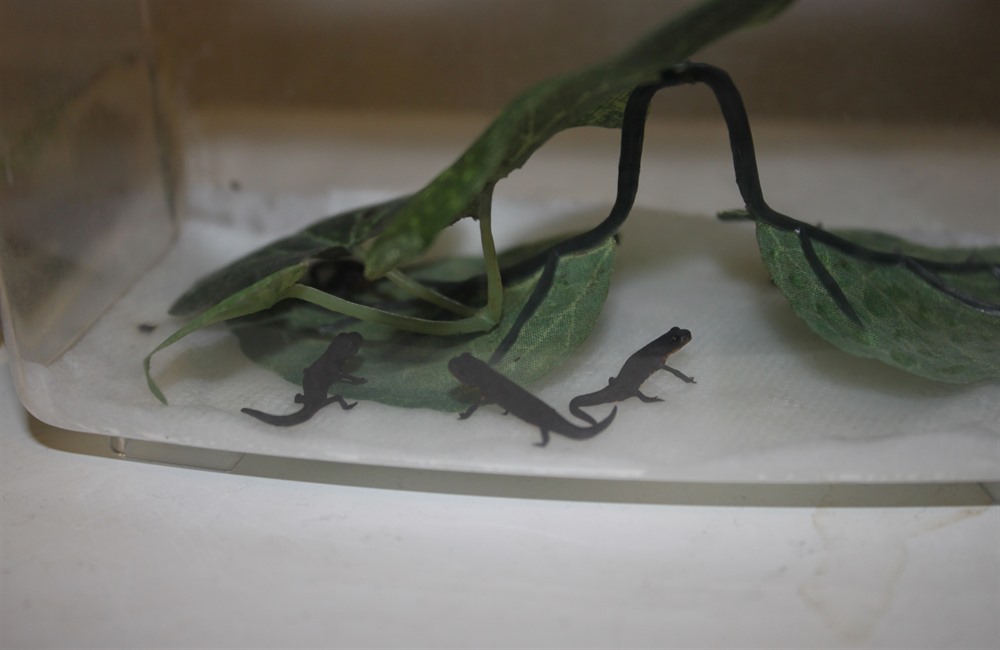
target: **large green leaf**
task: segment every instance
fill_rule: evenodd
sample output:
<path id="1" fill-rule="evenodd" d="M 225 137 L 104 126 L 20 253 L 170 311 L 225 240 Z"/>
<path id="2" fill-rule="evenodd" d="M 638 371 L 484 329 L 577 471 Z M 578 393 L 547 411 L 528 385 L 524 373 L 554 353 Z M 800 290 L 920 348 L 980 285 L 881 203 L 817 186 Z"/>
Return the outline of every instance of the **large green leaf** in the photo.
<path id="1" fill-rule="evenodd" d="M 405 282 L 393 269 L 427 249 L 438 232 L 466 215 L 481 219 L 485 255 L 493 275 L 488 310 L 450 324 L 452 332 L 491 328 L 499 317 L 501 321 L 494 331 L 475 338 L 416 336 L 369 324 L 355 327 L 392 354 L 367 354 L 370 383 L 349 389 L 352 396 L 414 406 L 426 406 L 445 380 L 454 385 L 444 365 L 448 358 L 464 350 L 488 357 L 511 329 L 535 282 L 518 281 L 503 288 L 504 300 L 501 312 L 488 217 L 494 184 L 522 164 L 555 133 L 576 126 L 620 127 L 627 99 L 637 87 L 656 82 L 665 68 L 677 63 L 711 41 L 739 27 L 770 18 L 793 0 L 709 0 L 656 30 L 624 52 L 595 66 L 539 84 L 513 101 L 459 159 L 415 195 L 328 218 L 299 233 L 254 252 L 200 280 L 171 307 L 171 314 L 203 313 L 156 350 L 205 325 L 266 308 L 275 302 L 250 300 L 269 279 L 292 269 L 299 279 L 321 259 L 364 261 L 364 276 Z M 610 268 L 594 274 L 603 278 L 601 288 L 594 288 L 585 263 L 612 245 L 607 243 L 560 259 L 557 283 L 498 366 L 519 380 L 527 382 L 558 364 L 587 335 L 603 304 Z M 337 328 L 332 323 L 354 323 L 350 319 L 297 304 L 284 305 L 255 320 L 261 345 L 244 345 L 247 352 L 267 365 L 269 358 L 283 375 L 297 382 L 303 369 L 323 351 L 300 346 L 298 332 L 319 316 L 326 320 L 305 341 L 320 347 Z M 374 312 L 354 308 L 367 297 L 382 300 L 393 292 L 382 283 L 352 289 L 335 298 L 296 283 L 282 290 L 281 298 L 293 295 L 368 319 L 382 318 Z M 468 305 L 486 302 L 481 294 L 453 296 L 452 312 L 465 312 Z M 261 353 L 267 340 L 305 351 L 293 360 L 293 352 Z M 412 300 L 399 308 L 399 314 L 440 321 L 441 315 L 412 310 Z M 417 398 L 407 397 L 412 383 L 431 387 Z M 250 327 L 246 320 L 237 329 L 248 342 Z M 436 321 L 420 331 L 444 332 Z M 286 331 L 264 326 L 280 322 Z M 151 378 L 149 387 L 162 399 Z M 381 320 L 405 326 L 396 318 Z M 425 299 L 434 300 L 432 292 L 423 292 Z M 452 402 L 434 408 L 456 408 Z M 399 307 L 399 297 L 389 308 Z M 274 333 L 266 340 L 266 328 Z"/>
<path id="2" fill-rule="evenodd" d="M 797 234 L 757 222 L 757 237 L 762 257 L 773 279 L 796 311 L 818 335 L 852 354 L 873 358 L 934 380 L 961 383 L 1000 377 L 1000 316 L 963 303 L 937 289 L 901 265 L 875 264 L 833 249 L 821 243 L 814 243 L 816 255 L 832 276 L 860 319 L 860 326 L 840 309 L 809 265 Z M 845 239 L 876 250 L 901 253 L 930 260 L 956 262 L 972 259 L 982 262 L 1000 262 L 1000 248 L 963 249 L 938 249 L 915 244 L 883 233 L 856 230 L 836 232 Z M 984 302 L 1000 304 L 1000 278 L 987 271 L 976 273 L 939 273 L 942 280 L 963 293 Z"/>
<path id="3" fill-rule="evenodd" d="M 425 250 L 441 230 L 464 216 L 474 216 L 480 198 L 487 195 L 495 183 L 519 167 L 552 136 L 565 129 L 580 126 L 619 128 L 628 95 L 639 85 L 654 82 L 663 69 L 682 60 L 710 42 L 738 28 L 770 18 L 794 0 L 712 0 L 696 6 L 658 28 L 619 55 L 585 69 L 540 83 L 511 102 L 477 140 L 452 164 L 416 194 L 326 218 L 304 230 L 255 251 L 201 279 L 169 308 L 173 315 L 193 315 L 282 268 L 316 256 L 345 256 L 369 239 L 375 238 L 365 258 L 366 275 L 375 279 Z"/>
<path id="4" fill-rule="evenodd" d="M 351 399 L 372 400 L 396 406 L 429 408 L 453 412 L 464 408 L 457 382 L 447 370 L 448 360 L 464 351 L 486 360 L 510 329 L 537 281 L 538 274 L 505 286 L 505 314 L 498 328 L 484 335 L 443 337 L 408 333 L 339 316 L 300 301 L 289 301 L 267 312 L 230 322 L 245 355 L 297 385 L 302 383 L 302 370 L 318 358 L 338 331 L 358 331 L 366 338 L 358 358 L 360 365 L 351 372 L 367 379 L 367 383 L 358 385 L 337 384 L 331 389 Z M 610 239 L 594 249 L 561 258 L 554 283 L 545 301 L 525 324 L 518 339 L 496 368 L 516 381 L 528 384 L 565 360 L 587 337 L 598 317 L 607 294 L 613 270 L 615 245 Z M 413 275 L 423 281 L 471 276 L 483 269 L 480 260 L 445 260 Z M 396 309 L 411 316 L 434 317 L 413 301 Z M 472 302 L 486 300 L 481 285 L 470 295 L 462 296 Z M 393 291 L 389 286 L 373 288 L 371 293 L 385 296 Z"/>
<path id="5" fill-rule="evenodd" d="M 629 93 L 638 86 L 655 82 L 663 70 L 686 59 L 702 47 L 736 29 L 769 19 L 790 4 L 792 0 L 712 0 L 696 6 L 660 27 L 618 55 L 585 69 L 548 80 L 528 90 L 509 104 L 477 140 L 450 166 L 401 206 L 392 221 L 376 239 L 365 259 L 366 275 L 377 278 L 424 251 L 440 231 L 466 215 L 466 211 L 484 191 L 519 167 L 552 136 L 565 129 L 581 126 L 620 127 L 624 106 Z"/>

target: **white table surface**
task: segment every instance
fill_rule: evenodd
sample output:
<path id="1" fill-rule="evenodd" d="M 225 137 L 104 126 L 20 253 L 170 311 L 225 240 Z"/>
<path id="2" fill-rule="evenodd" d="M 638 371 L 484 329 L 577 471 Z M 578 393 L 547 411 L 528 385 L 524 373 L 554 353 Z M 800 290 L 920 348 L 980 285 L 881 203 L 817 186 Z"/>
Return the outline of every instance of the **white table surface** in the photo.
<path id="1" fill-rule="evenodd" d="M 103 438 L 51 428 L 33 419 L 19 406 L 4 357 L 0 371 L 0 648 L 94 648 L 504 647 L 615 648 L 640 647 L 774 647 L 996 648 L 1000 642 L 1000 509 L 977 485 L 838 487 L 695 486 L 486 476 L 247 458 L 230 474 L 116 459 Z"/>

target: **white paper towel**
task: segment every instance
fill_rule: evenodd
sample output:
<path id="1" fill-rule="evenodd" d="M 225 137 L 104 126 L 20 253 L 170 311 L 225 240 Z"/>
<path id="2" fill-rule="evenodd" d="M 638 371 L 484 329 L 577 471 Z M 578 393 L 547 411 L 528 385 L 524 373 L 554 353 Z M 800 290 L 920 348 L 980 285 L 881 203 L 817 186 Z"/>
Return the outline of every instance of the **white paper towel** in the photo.
<path id="1" fill-rule="evenodd" d="M 537 449 L 538 429 L 487 406 L 468 420 L 430 410 L 403 410 L 365 401 L 350 412 L 330 407 L 296 428 L 273 428 L 238 412 L 244 406 L 276 411 L 289 408 L 297 388 L 245 359 L 223 325 L 198 332 L 154 357 L 153 373 L 172 403 L 163 407 L 146 389 L 140 360 L 184 320 L 165 317 L 165 307 L 203 273 L 316 217 L 384 197 L 380 192 L 339 192 L 323 196 L 257 196 L 247 193 L 225 199 L 229 221 L 197 219 L 186 222 L 175 248 L 60 360 L 48 368 L 25 363 L 20 376 L 22 397 L 35 416 L 57 426 L 110 435 L 261 454 L 414 467 L 539 475 L 712 482 L 963 481 L 1000 479 L 1000 386 L 996 383 L 956 386 L 935 383 L 834 349 L 800 322 L 769 279 L 757 252 L 751 224 L 720 223 L 710 218 L 637 208 L 626 225 L 611 294 L 595 332 L 574 358 L 534 387 L 540 397 L 563 411 L 571 396 L 601 388 L 629 354 L 675 325 L 692 330 L 693 341 L 669 362 L 698 380 L 686 385 L 667 373 L 657 373 L 644 386 L 644 392 L 664 398 L 660 403 L 623 402 L 612 428 L 592 440 L 580 443 L 555 436 L 547 449 Z M 603 209 L 565 202 L 501 201 L 493 208 L 500 241 L 515 240 L 538 229 L 562 231 L 601 219 Z M 140 332 L 141 323 L 156 323 L 154 333 Z M 210 188 L 201 202 L 211 203 Z"/>

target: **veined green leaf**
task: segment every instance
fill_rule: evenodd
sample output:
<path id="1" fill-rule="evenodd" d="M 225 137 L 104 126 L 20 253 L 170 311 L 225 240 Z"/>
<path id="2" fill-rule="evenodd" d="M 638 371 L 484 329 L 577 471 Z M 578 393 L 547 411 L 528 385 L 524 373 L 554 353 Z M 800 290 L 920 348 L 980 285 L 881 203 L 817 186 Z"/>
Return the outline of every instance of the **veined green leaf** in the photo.
<path id="1" fill-rule="evenodd" d="M 247 356 L 293 383 L 302 384 L 302 370 L 320 356 L 336 332 L 357 330 L 366 338 L 358 358 L 361 364 L 351 372 L 367 379 L 367 383 L 358 385 L 336 384 L 331 390 L 353 400 L 372 400 L 401 407 L 423 407 L 453 412 L 464 408 L 455 378 L 447 371 L 448 360 L 464 351 L 486 360 L 512 326 L 537 281 L 539 273 L 505 287 L 505 317 L 496 329 L 484 335 L 443 337 L 408 333 L 343 317 L 297 301 L 290 301 L 268 311 L 229 323 Z M 594 249 L 561 258 L 554 284 L 545 301 L 523 327 L 517 341 L 497 368 L 519 383 L 529 384 L 566 359 L 584 341 L 597 320 L 607 294 L 613 270 L 615 243 L 610 239 Z M 433 264 L 412 276 L 425 281 L 444 275 L 452 279 L 482 272 L 481 260 L 451 260 Z M 485 292 L 481 286 L 462 299 L 474 303 L 485 300 Z M 384 295 L 390 287 L 376 287 L 372 293 Z M 408 315 L 430 317 L 434 314 L 409 311 Z M 409 308 L 427 309 L 411 301 Z"/>
<path id="2" fill-rule="evenodd" d="M 478 139 L 449 167 L 401 206 L 398 213 L 374 242 L 365 259 L 366 275 L 375 279 L 424 251 L 442 229 L 467 215 L 463 213 L 484 190 L 524 164 L 531 154 L 559 131 L 578 126 L 620 127 L 626 97 L 637 86 L 657 81 L 660 71 L 685 59 L 710 42 L 738 28 L 769 19 L 790 4 L 793 0 L 711 0 L 695 7 L 662 26 L 620 54 L 588 68 L 552 79 L 533 87 L 511 102 Z"/>
<path id="3" fill-rule="evenodd" d="M 296 302 L 234 324 L 248 354 L 298 384 L 303 369 L 317 358 L 332 335 L 349 324 L 370 342 L 364 354 L 372 376 L 366 385 L 344 387 L 344 395 L 402 405 L 457 409 L 457 403 L 440 392 L 442 385 L 456 385 L 446 367 L 447 360 L 463 351 L 487 358 L 511 330 L 539 275 L 503 287 L 503 309 L 488 223 L 493 185 L 521 165 L 556 132 L 576 126 L 620 127 L 627 99 L 637 87 L 656 82 L 664 70 L 713 40 L 750 23 L 767 20 L 793 0 L 708 0 L 658 29 L 622 53 L 592 67 L 539 84 L 515 99 L 453 165 L 412 196 L 335 216 L 250 254 L 201 280 L 172 306 L 171 314 L 204 312 L 158 347 L 155 352 L 205 325 L 247 315 L 268 308 L 297 289 L 302 299 L 314 299 L 365 319 L 381 312 L 396 315 L 383 309 L 347 309 L 363 302 L 362 293 L 384 306 L 386 297 L 396 295 L 390 310 L 427 320 L 442 320 L 437 312 L 413 309 L 414 301 L 404 301 L 383 282 L 348 290 L 343 297 L 294 286 L 317 258 L 339 260 L 365 251 L 364 272 L 368 278 L 381 278 L 425 250 L 440 231 L 466 215 L 480 218 L 485 259 L 490 262 L 488 314 L 475 325 L 500 323 L 493 331 L 474 337 L 420 336 L 322 311 Z M 498 365 L 516 380 L 527 383 L 559 363 L 585 338 L 600 311 L 608 286 L 613 245 L 609 240 L 600 246 L 560 257 L 554 285 Z M 481 290 L 436 301 L 438 305 L 464 308 L 487 301 Z M 293 276 L 292 281 L 275 294 L 272 280 Z M 163 399 L 149 375 L 150 354 L 144 362 L 151 391 Z M 468 331 L 463 323 L 452 331 Z"/>
<path id="4" fill-rule="evenodd" d="M 762 257 L 772 277 L 798 315 L 820 336 L 849 353 L 865 357 L 872 357 L 926 378 L 955 383 L 964 383 L 990 378 L 1000 378 L 1000 317 L 958 301 L 931 286 L 902 266 L 878 265 L 847 255 L 818 242 L 813 244 L 817 256 L 844 293 L 862 323 L 860 327 L 839 309 L 810 267 L 796 234 L 757 222 L 757 237 Z M 836 232 L 839 236 L 869 248 L 906 254 L 936 261 L 957 262 L 972 258 L 984 262 L 1000 262 L 1000 248 L 962 249 L 938 249 L 914 244 L 888 234 L 857 230 Z M 990 273 L 939 273 L 942 280 L 963 293 L 985 302 L 1000 303 L 1000 279 Z"/>

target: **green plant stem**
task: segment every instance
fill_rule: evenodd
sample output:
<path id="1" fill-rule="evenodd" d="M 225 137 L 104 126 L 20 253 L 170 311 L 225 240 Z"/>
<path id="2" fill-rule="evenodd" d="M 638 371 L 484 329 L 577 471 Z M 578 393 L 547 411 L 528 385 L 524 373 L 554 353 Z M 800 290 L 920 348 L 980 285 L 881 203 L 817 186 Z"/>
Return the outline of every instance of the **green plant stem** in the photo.
<path id="1" fill-rule="evenodd" d="M 476 315 L 480 310 L 452 299 L 420 283 L 398 270 L 394 269 L 385 275 L 386 279 L 418 299 L 441 308 L 462 317 L 471 317 Z"/>
<path id="2" fill-rule="evenodd" d="M 497 323 L 501 320 L 503 308 L 503 285 L 494 241 L 491 226 L 491 212 L 493 185 L 490 185 L 480 196 L 477 216 L 480 228 L 481 244 L 486 269 L 487 283 L 487 302 L 486 311 L 490 319 Z"/>
<path id="3" fill-rule="evenodd" d="M 486 309 L 478 311 L 474 316 L 452 321 L 431 320 L 404 316 L 345 300 L 309 286 L 298 284 L 288 290 L 286 297 L 299 299 L 316 305 L 328 310 L 364 321 L 389 326 L 402 330 L 424 334 L 439 335 L 453 335 L 485 332 L 494 328 L 497 324 L 489 315 Z"/>
<path id="4" fill-rule="evenodd" d="M 457 302 L 432 290 L 398 271 L 387 274 L 390 281 L 419 298 L 465 317 L 457 320 L 447 321 L 426 319 L 404 316 L 349 301 L 302 284 L 296 284 L 288 290 L 285 297 L 299 299 L 338 313 L 364 321 L 389 326 L 406 331 L 435 335 L 452 335 L 478 333 L 490 331 L 501 321 L 503 306 L 503 288 L 496 250 L 491 228 L 491 191 L 486 191 L 480 199 L 477 216 L 487 279 L 487 306 L 478 310 Z"/>

